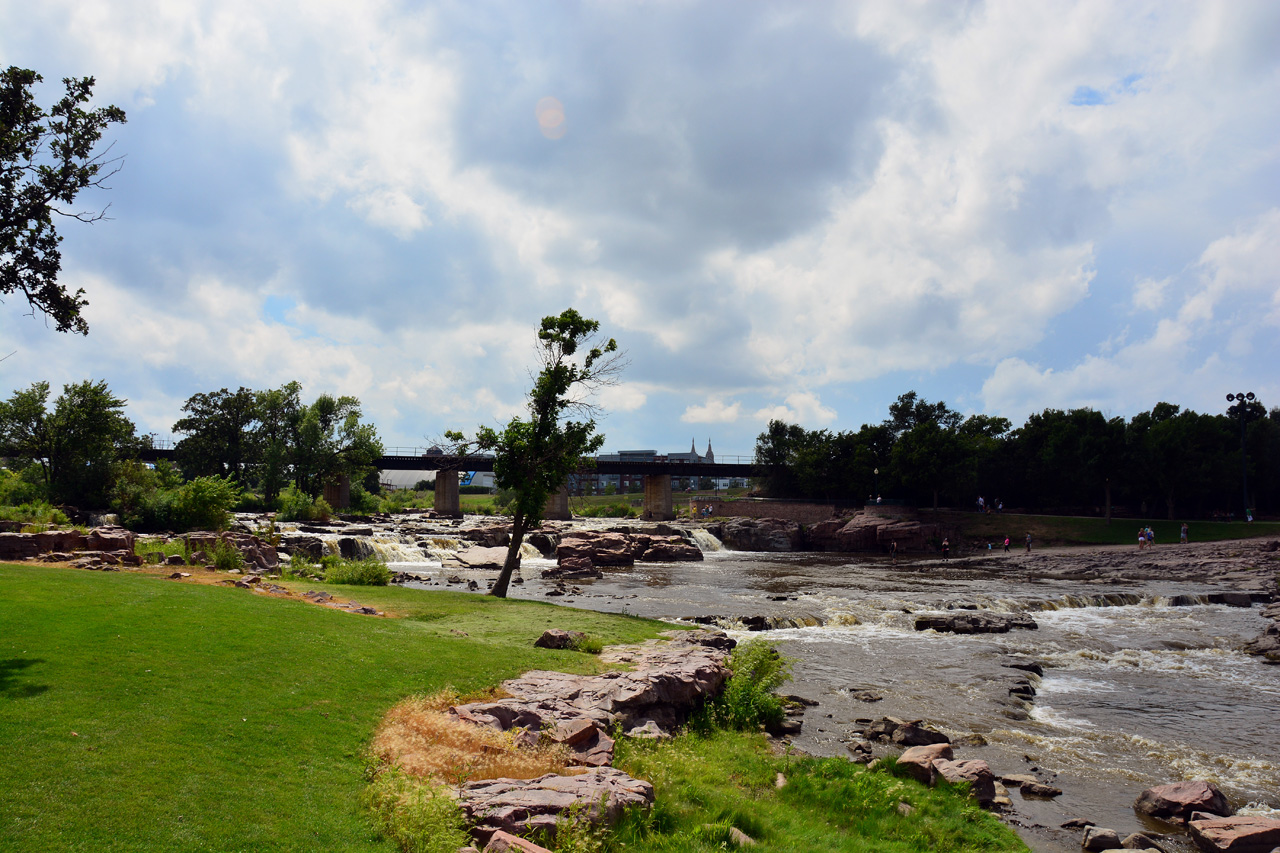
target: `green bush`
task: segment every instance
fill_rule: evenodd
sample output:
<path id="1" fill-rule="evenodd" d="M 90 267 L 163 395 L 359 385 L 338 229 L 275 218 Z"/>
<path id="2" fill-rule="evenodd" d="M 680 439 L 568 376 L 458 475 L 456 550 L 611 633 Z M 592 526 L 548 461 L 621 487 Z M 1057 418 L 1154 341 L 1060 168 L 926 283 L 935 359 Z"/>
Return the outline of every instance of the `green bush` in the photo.
<path id="1" fill-rule="evenodd" d="M 223 571 L 239 570 L 243 571 L 246 565 L 245 559 L 239 550 L 230 543 L 220 539 L 214 545 L 212 549 L 208 552 L 211 563 L 216 569 Z"/>
<path id="2" fill-rule="evenodd" d="M 60 510 L 43 501 L 36 500 L 16 506 L 0 506 L 0 520 L 15 521 L 25 524 L 43 524 L 66 525 L 70 523 L 69 518 Z"/>
<path id="3" fill-rule="evenodd" d="M 407 853 L 454 853 L 471 842 L 461 808 L 442 786 L 436 786 L 408 776 L 398 768 L 391 768 L 380 774 L 363 793 L 364 804 L 372 813 L 378 829 L 385 836 L 393 840 Z"/>
<path id="4" fill-rule="evenodd" d="M 640 516 L 640 511 L 626 503 L 620 502 L 614 504 L 584 507 L 577 513 L 584 517 L 609 518 L 623 518 L 636 517 Z"/>
<path id="5" fill-rule="evenodd" d="M 112 498 L 112 507 L 120 516 L 125 526 L 138 531 L 170 530 L 175 531 L 227 529 L 231 520 L 230 512 L 239 503 L 241 491 L 232 479 L 216 476 L 199 477 L 184 483 L 178 470 L 166 462 L 159 462 L 153 469 L 133 461 L 120 466 Z"/>
<path id="6" fill-rule="evenodd" d="M 339 558 L 335 561 L 327 555 L 320 563 L 325 567 L 324 578 L 325 583 L 370 586 L 387 586 L 392 576 L 384 561 L 373 557 L 350 561 Z"/>
<path id="7" fill-rule="evenodd" d="M 328 522 L 334 511 L 322 497 L 313 499 L 304 492 L 291 485 L 280 494 L 277 516 L 278 520 L 285 521 L 317 521 Z"/>
<path id="8" fill-rule="evenodd" d="M 41 472 L 39 466 L 31 465 L 19 472 L 0 467 L 0 506 L 15 506 L 42 501 L 46 495 L 46 489 L 40 484 Z"/>
<path id="9" fill-rule="evenodd" d="M 590 634 L 584 634 L 584 635 L 571 641 L 569 647 L 573 650 L 590 654 L 600 654 L 603 649 L 604 645 L 603 641 L 597 636 Z"/>
<path id="10" fill-rule="evenodd" d="M 350 493 L 350 509 L 352 513 L 366 515 L 382 511 L 383 499 L 376 495 L 372 494 L 358 484 L 353 484 Z"/>
<path id="11" fill-rule="evenodd" d="M 707 704 L 693 722 L 695 727 L 704 730 L 711 727 L 738 730 L 753 730 L 778 724 L 785 718 L 784 702 L 773 691 L 791 678 L 791 660 L 783 657 L 767 642 L 757 639 L 741 643 L 733 652 L 728 662 L 732 674 L 722 694 Z"/>

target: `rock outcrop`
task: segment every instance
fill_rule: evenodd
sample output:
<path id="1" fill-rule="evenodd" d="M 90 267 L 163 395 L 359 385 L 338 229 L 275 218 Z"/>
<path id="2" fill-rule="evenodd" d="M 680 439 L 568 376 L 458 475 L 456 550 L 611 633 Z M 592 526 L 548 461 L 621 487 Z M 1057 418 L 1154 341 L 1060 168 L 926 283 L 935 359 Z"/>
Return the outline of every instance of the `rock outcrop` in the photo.
<path id="1" fill-rule="evenodd" d="M 802 549 L 803 544 L 802 533 L 799 523 L 771 518 L 744 518 L 740 517 L 726 520 L 721 527 L 721 539 L 726 548 L 741 551 L 768 552 L 788 552 Z"/>
<path id="2" fill-rule="evenodd" d="M 964 611 L 955 613 L 935 614 L 920 616 L 915 621 L 915 630 L 920 631 L 930 630 L 960 634 L 1006 633 L 1015 628 L 1033 630 L 1038 629 L 1038 624 L 1031 617 L 1023 615 L 1010 615 Z"/>
<path id="3" fill-rule="evenodd" d="M 1267 627 L 1255 638 L 1242 645 L 1241 650 L 1248 654 L 1260 657 L 1268 664 L 1280 664 L 1280 601 L 1269 605 L 1262 612 L 1263 617 L 1271 620 Z"/>
<path id="4" fill-rule="evenodd" d="M 513 733 L 518 743 L 533 745 L 545 739 L 568 747 L 571 765 L 594 768 L 583 774 L 570 776 L 549 775 L 533 780 L 500 779 L 470 783 L 462 788 L 459 799 L 464 810 L 476 823 L 475 835 L 482 841 L 498 829 L 516 834 L 553 827 L 556 817 L 574 807 L 583 810 L 595 820 L 609 822 L 627 805 L 652 803 L 653 787 L 611 767 L 614 740 L 608 734 L 616 725 L 645 737 L 668 736 L 695 706 L 721 690 L 730 673 L 725 663 L 732 640 L 716 632 L 675 632 L 671 641 L 607 649 L 601 656 L 602 661 L 631 664 L 632 669 L 589 677 L 549 671 L 532 671 L 501 685 L 508 697 L 492 702 L 470 703 L 449 708 L 449 714 L 460 720 Z"/>
<path id="5" fill-rule="evenodd" d="M 807 530 L 805 536 L 807 547 L 820 551 L 888 551 L 891 543 L 896 541 L 899 551 L 924 551 L 931 547 L 931 541 L 942 539 L 944 532 L 938 524 L 922 522 L 912 517 L 894 517 L 874 512 L 862 511 L 849 518 L 834 519 L 818 523 Z"/>
<path id="6" fill-rule="evenodd" d="M 703 560 L 702 550 L 682 536 L 581 530 L 572 530 L 562 535 L 556 548 L 556 559 L 562 563 L 569 560 L 589 560 L 594 566 L 631 566 L 637 561 L 662 562 Z"/>
<path id="7" fill-rule="evenodd" d="M 123 528 L 114 526 L 104 526 L 91 529 L 86 534 L 74 529 L 44 531 L 32 533 L 8 532 L 0 534 L 0 560 L 23 560 L 36 558 L 42 554 L 80 552 L 132 552 L 136 538 L 134 533 Z"/>
<path id="8" fill-rule="evenodd" d="M 651 784 L 610 767 L 600 767 L 575 776 L 549 775 L 530 780 L 497 779 L 467 783 L 460 789 L 459 802 L 473 826 L 473 837 L 486 842 L 497 830 L 519 835 L 542 831 L 554 836 L 557 819 L 572 809 L 579 809 L 581 814 L 594 823 L 612 824 L 628 806 L 649 806 L 654 801 L 654 790 Z"/>

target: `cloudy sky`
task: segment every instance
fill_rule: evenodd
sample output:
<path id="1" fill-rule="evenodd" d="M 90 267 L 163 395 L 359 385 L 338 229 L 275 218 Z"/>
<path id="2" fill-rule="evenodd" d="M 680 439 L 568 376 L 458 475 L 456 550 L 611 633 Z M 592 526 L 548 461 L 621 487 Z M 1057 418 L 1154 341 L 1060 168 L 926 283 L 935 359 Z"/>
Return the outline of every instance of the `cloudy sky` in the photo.
<path id="1" fill-rule="evenodd" d="M 880 421 L 902 391 L 1022 422 L 1031 411 L 1086 406 L 1127 417 L 1165 399 L 1202 411 L 1223 411 L 1226 391 L 1249 390 L 1280 406 L 1280 3 L 1262 2 L 761 2 L 354 2 L 350 0 L 0 0 L 0 63 L 41 71 L 48 105 L 62 76 L 96 76 L 96 101 L 124 107 L 129 121 L 108 134 L 125 161 L 109 192 L 81 196 L 85 207 L 110 203 L 110 221 L 65 227 L 63 283 L 88 295 L 89 336 L 59 335 L 12 297 L 0 309 L 0 394 L 37 381 L 107 380 L 142 431 L 166 436 L 192 393 L 301 381 L 306 399 L 323 392 L 357 395 L 388 445 L 415 445 L 448 429 L 500 423 L 521 407 L 539 318 L 571 306 L 598 320 L 631 357 L 621 384 L 604 393 L 606 449 L 714 447 L 720 453 L 749 453 L 769 418 L 840 430 Z"/>

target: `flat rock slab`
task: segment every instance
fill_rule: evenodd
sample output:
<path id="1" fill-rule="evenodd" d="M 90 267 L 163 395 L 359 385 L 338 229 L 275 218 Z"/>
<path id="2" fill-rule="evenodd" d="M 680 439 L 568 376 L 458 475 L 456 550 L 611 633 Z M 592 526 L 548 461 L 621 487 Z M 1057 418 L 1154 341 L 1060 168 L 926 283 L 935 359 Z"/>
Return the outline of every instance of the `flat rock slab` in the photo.
<path id="1" fill-rule="evenodd" d="M 1269 853 L 1280 845 L 1280 819 L 1257 816 L 1239 815 L 1239 816 L 1189 821 L 1188 826 L 1191 836 L 1199 848 L 1210 853 Z"/>
<path id="2" fill-rule="evenodd" d="M 499 547 L 484 547 L 472 546 L 458 552 L 454 560 L 449 561 L 452 566 L 455 560 L 458 565 L 469 568 L 503 568 L 508 549 Z"/>
<path id="3" fill-rule="evenodd" d="M 530 780 L 499 779 L 468 783 L 460 790 L 459 803 L 474 826 L 472 835 L 485 842 L 498 831 L 521 835 L 540 830 L 553 832 L 557 819 L 571 809 L 577 809 L 595 824 L 612 824 L 626 807 L 649 806 L 654 802 L 654 789 L 650 783 L 632 777 L 620 770 L 604 766 L 573 776 L 547 775 Z"/>

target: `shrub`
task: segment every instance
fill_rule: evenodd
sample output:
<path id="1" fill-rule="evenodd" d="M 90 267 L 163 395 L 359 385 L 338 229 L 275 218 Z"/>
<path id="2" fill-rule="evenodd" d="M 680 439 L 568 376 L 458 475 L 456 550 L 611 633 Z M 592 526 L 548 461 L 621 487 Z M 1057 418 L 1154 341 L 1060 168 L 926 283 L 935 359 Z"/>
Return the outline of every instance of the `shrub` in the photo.
<path id="1" fill-rule="evenodd" d="M 219 539 L 209 552 L 209 557 L 212 564 L 217 570 L 230 571 L 234 569 L 243 570 L 246 564 L 245 560 L 240 551 L 229 542 Z"/>
<path id="2" fill-rule="evenodd" d="M 0 506 L 14 506 L 41 501 L 47 491 L 38 483 L 42 475 L 39 466 L 29 465 L 21 473 L 0 467 Z"/>
<path id="3" fill-rule="evenodd" d="M 334 511 L 325 500 L 320 497 L 313 499 L 304 492 L 291 485 L 280 494 L 277 518 L 282 521 L 328 521 Z"/>
<path id="4" fill-rule="evenodd" d="M 379 496 L 372 494 L 358 484 L 353 484 L 350 493 L 350 509 L 353 513 L 366 515 L 381 511 L 383 502 Z"/>
<path id="5" fill-rule="evenodd" d="M 224 530 L 230 525 L 230 512 L 240 498 L 240 489 L 231 479 L 217 476 L 203 476 L 195 479 L 178 487 L 172 501 L 173 519 L 173 530 Z"/>
<path id="6" fill-rule="evenodd" d="M 383 835 L 393 840 L 407 853 L 453 853 L 470 843 L 461 808 L 443 787 L 413 778 L 393 767 L 378 775 L 362 795 L 366 805 L 373 814 L 376 825 Z"/>
<path id="7" fill-rule="evenodd" d="M 695 721 L 698 728 L 717 727 L 740 730 L 754 730 L 763 725 L 767 727 L 781 722 L 785 716 L 784 702 L 773 691 L 791 678 L 791 660 L 783 657 L 764 640 L 749 640 L 735 648 L 728 662 L 732 674 L 722 694 L 704 707 L 701 717 Z"/>
<path id="8" fill-rule="evenodd" d="M 583 636 L 573 639 L 570 643 L 569 648 L 576 651 L 591 654 L 600 654 L 603 649 L 604 645 L 603 641 L 598 637 L 591 634 L 584 634 Z"/>
<path id="9" fill-rule="evenodd" d="M 353 585 L 385 586 L 390 582 L 391 574 L 385 563 L 376 557 L 372 557 L 351 561 L 339 558 L 334 562 L 328 555 L 320 562 L 325 566 L 324 579 L 326 583 Z"/>
<path id="10" fill-rule="evenodd" d="M 43 501 L 35 500 L 16 506 L 8 507 L 0 506 L 0 520 L 13 521 L 34 525 L 66 525 L 70 523 L 69 519 L 62 511 Z"/>

